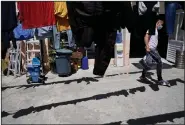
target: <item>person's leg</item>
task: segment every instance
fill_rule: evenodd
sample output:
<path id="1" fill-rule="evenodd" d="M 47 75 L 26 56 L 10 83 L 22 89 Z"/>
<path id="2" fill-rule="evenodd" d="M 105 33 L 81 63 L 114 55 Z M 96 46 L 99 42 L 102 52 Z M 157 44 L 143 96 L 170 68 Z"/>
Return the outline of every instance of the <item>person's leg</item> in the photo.
<path id="1" fill-rule="evenodd" d="M 162 80 L 163 80 L 162 77 L 162 61 L 160 56 L 157 50 L 152 50 L 149 52 L 152 57 L 157 64 L 157 76 L 159 81 Z"/>
<path id="2" fill-rule="evenodd" d="M 144 57 L 140 62 L 141 66 L 142 64 L 143 69 L 142 74 L 140 78 L 143 79 L 147 78 L 146 77 L 147 71 L 148 70 L 151 68 L 149 67 L 152 61 L 152 59 L 149 53 L 147 52 L 146 56 L 144 56 Z"/>
<path id="3" fill-rule="evenodd" d="M 162 74 L 162 61 L 160 56 L 157 50 L 151 50 L 150 53 L 152 57 L 157 63 L 157 75 L 159 84 L 166 85 L 170 86 L 169 82 L 164 80 L 163 81 Z"/>

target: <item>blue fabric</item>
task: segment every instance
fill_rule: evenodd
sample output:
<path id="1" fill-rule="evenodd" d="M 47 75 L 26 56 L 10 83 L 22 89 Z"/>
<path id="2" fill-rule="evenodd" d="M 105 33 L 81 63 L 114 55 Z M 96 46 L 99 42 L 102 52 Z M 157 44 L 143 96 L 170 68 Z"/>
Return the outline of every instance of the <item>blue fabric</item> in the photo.
<path id="1" fill-rule="evenodd" d="M 37 39 L 41 39 L 53 37 L 53 26 L 44 26 L 46 27 L 36 28 L 35 34 Z"/>
<path id="2" fill-rule="evenodd" d="M 175 25 L 176 14 L 176 10 L 182 8 L 180 4 L 177 2 L 167 2 L 165 5 L 165 11 L 166 23 L 167 31 L 168 35 L 169 35 L 173 34 Z"/>
<path id="3" fill-rule="evenodd" d="M 56 26 L 54 24 L 53 29 L 53 45 L 54 49 L 57 49 L 55 50 L 60 49 L 60 32 L 58 32 Z"/>
<path id="4" fill-rule="evenodd" d="M 18 24 L 18 26 L 13 30 L 14 36 L 16 40 L 27 40 L 34 37 L 34 33 L 35 33 L 34 29 L 24 29 L 22 28 L 22 24 Z"/>
<path id="5" fill-rule="evenodd" d="M 74 38 L 72 34 L 72 30 L 68 30 L 66 31 L 68 38 L 69 47 L 75 47 L 75 42 Z"/>

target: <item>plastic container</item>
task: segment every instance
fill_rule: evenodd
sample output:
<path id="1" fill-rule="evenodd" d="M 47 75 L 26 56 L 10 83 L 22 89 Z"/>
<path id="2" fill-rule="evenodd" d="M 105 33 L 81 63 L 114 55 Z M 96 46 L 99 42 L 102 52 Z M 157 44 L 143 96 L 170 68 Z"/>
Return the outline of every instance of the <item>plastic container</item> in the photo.
<path id="1" fill-rule="evenodd" d="M 40 60 L 36 57 L 32 59 L 32 65 L 37 67 L 40 66 Z"/>
<path id="2" fill-rule="evenodd" d="M 39 82 L 39 79 L 40 73 L 36 72 L 32 72 L 31 76 L 32 80 L 32 82 Z"/>
<path id="3" fill-rule="evenodd" d="M 85 70 L 89 69 L 88 62 L 88 57 L 83 57 L 82 60 L 82 64 L 81 68 L 84 70 Z"/>
<path id="4" fill-rule="evenodd" d="M 125 65 L 124 64 L 123 59 L 124 61 L 123 56 L 124 58 L 123 51 L 123 46 L 122 37 L 122 33 L 118 31 L 117 30 L 116 42 L 114 52 L 114 60 L 115 66 L 121 67 Z"/>
<path id="5" fill-rule="evenodd" d="M 86 52 L 86 56 L 82 58 L 82 63 L 81 68 L 84 70 L 88 70 L 89 68 L 88 60 L 87 53 L 87 49 Z"/>
<path id="6" fill-rule="evenodd" d="M 59 49 L 61 50 L 56 50 L 56 68 L 57 74 L 62 75 L 69 75 L 71 73 L 71 69 L 70 56 L 72 55 L 72 51 L 67 49 Z"/>
<path id="7" fill-rule="evenodd" d="M 184 65 L 185 55 L 184 56 L 185 52 L 185 51 L 176 50 L 176 59 L 175 64 L 176 68 L 183 69 L 184 69 Z"/>
<path id="8" fill-rule="evenodd" d="M 33 58 L 32 60 L 32 64 L 27 65 L 27 70 L 30 75 L 32 83 L 33 82 L 39 82 L 40 70 L 40 60 L 37 58 Z"/>
<path id="9" fill-rule="evenodd" d="M 122 43 L 122 32 L 117 31 L 116 39 L 116 43 Z"/>

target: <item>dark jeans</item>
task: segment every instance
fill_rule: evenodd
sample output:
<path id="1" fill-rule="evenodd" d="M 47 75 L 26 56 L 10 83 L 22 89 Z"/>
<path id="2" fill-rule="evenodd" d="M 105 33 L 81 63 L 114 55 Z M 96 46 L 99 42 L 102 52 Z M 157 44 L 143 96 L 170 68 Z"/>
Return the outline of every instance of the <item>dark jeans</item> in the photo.
<path id="1" fill-rule="evenodd" d="M 153 62 L 157 63 L 157 74 L 158 80 L 162 80 L 162 61 L 160 56 L 157 50 L 155 49 L 151 49 L 150 52 L 147 52 L 145 61 L 148 66 L 151 66 L 155 63 Z M 145 76 L 147 71 L 144 67 L 142 74 L 142 76 L 146 77 Z"/>

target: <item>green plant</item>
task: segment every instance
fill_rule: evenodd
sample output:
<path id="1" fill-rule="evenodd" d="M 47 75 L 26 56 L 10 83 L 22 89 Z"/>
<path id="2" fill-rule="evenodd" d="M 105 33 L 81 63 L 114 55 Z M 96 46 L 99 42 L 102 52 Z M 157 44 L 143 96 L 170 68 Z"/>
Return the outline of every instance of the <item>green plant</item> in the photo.
<path id="1" fill-rule="evenodd" d="M 49 58 L 48 59 L 50 64 L 54 63 L 55 62 L 55 58 L 56 52 L 55 50 L 50 50 L 49 53 Z"/>

